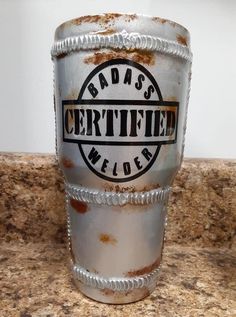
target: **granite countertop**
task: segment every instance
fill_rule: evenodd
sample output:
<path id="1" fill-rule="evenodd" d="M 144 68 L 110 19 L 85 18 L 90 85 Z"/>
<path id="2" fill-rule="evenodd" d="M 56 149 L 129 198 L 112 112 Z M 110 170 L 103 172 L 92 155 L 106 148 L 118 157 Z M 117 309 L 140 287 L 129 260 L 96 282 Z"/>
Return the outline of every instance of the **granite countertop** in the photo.
<path id="1" fill-rule="evenodd" d="M 67 265 L 68 259 L 66 244 L 63 183 L 54 156 L 50 155 L 8 154 L 3 152 L 0 156 L 0 181 L 1 185 L 0 204 L 0 317 L 13 317 L 100 316 L 171 316 L 236 316 L 236 256 L 235 239 L 236 217 L 236 161 L 222 160 L 201 160 L 189 159 L 185 160 L 180 172 L 176 178 L 172 195 L 169 204 L 169 221 L 162 268 L 156 289 L 152 294 L 142 301 L 127 305 L 107 305 L 98 303 L 87 298 L 78 292 L 72 281 Z"/>

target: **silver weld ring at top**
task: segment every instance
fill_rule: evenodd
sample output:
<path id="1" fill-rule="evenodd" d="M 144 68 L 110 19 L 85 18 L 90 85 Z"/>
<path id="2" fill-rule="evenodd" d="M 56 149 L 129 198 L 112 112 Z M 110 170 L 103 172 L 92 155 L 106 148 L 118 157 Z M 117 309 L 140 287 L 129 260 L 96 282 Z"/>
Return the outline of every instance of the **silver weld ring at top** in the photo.
<path id="1" fill-rule="evenodd" d="M 66 194 L 71 198 L 84 202 L 102 205 L 109 205 L 118 206 L 116 205 L 122 206 L 126 204 L 140 205 L 153 204 L 158 202 L 165 201 L 168 199 L 171 188 L 169 186 L 148 191 L 142 192 L 112 192 L 108 192 L 90 189 L 73 185 L 66 183 L 65 186 Z"/>
<path id="2" fill-rule="evenodd" d="M 192 60 L 192 54 L 189 48 L 174 41 L 148 35 L 142 35 L 138 33 L 127 33 L 126 31 L 122 31 L 110 35 L 90 34 L 68 37 L 63 40 L 56 41 L 53 46 L 51 52 L 52 57 L 56 57 L 61 55 L 70 53 L 75 51 L 82 50 L 104 48 L 110 48 L 132 50 L 137 49 L 142 50 L 155 51 L 176 56 L 191 62 Z"/>

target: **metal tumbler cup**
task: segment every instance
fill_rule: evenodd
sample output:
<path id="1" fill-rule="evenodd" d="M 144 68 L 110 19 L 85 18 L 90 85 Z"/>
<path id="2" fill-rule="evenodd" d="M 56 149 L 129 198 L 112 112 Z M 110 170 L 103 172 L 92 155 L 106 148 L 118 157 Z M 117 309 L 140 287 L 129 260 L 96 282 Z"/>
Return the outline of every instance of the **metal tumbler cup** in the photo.
<path id="1" fill-rule="evenodd" d="M 114 14 L 108 14 L 80 17 L 64 23 L 57 28 L 51 53 L 54 63 L 54 80 L 56 121 L 57 155 L 65 180 L 66 198 L 68 218 L 68 238 L 71 257 L 71 268 L 75 281 L 82 293 L 98 301 L 108 303 L 128 303 L 142 299 L 155 289 L 162 256 L 167 210 L 167 202 L 173 179 L 181 164 L 183 152 L 191 69 L 191 56 L 188 31 L 177 23 L 159 18 L 140 15 Z"/>

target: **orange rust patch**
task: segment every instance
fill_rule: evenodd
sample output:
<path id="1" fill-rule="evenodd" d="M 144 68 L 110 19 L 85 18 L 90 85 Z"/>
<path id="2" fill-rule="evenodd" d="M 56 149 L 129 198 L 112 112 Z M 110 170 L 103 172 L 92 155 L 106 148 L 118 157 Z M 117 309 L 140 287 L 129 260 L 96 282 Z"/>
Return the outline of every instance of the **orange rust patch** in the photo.
<path id="1" fill-rule="evenodd" d="M 66 168 L 71 168 L 75 167 L 75 166 L 74 162 L 70 159 L 65 157 L 62 157 L 61 160 L 61 164 Z"/>
<path id="2" fill-rule="evenodd" d="M 176 112 L 176 109 L 172 109 L 175 107 L 171 106 L 165 106 L 164 110 L 165 108 L 165 111 L 171 111 Z M 169 101 L 171 100 L 167 100 L 165 101 Z"/>
<path id="3" fill-rule="evenodd" d="M 161 18 L 159 17 L 154 17 L 151 19 L 155 22 L 163 24 L 167 23 L 173 27 L 176 27 L 178 24 L 170 20 Z"/>
<path id="4" fill-rule="evenodd" d="M 106 244 L 110 244 L 114 245 L 118 242 L 117 241 L 112 235 L 106 233 L 102 233 L 99 235 L 99 239 L 102 243 Z"/>
<path id="5" fill-rule="evenodd" d="M 142 275 L 147 274 L 151 272 L 158 267 L 159 267 L 159 266 L 161 262 L 161 257 L 158 257 L 156 261 L 150 265 L 137 270 L 132 270 L 126 273 L 125 276 L 128 277 L 133 277 Z"/>
<path id="6" fill-rule="evenodd" d="M 128 14 L 110 13 L 105 13 L 107 14 L 97 15 L 89 15 L 76 18 L 64 23 L 60 25 L 60 29 L 63 30 L 70 26 L 71 25 L 76 25 L 78 26 L 82 24 L 89 23 L 95 23 L 99 25 L 100 27 L 109 25 L 114 24 L 114 20 L 118 19 L 122 17 L 124 18 L 126 22 L 129 22 L 137 18 L 137 15 L 135 14 Z"/>
<path id="7" fill-rule="evenodd" d="M 116 291 L 106 288 L 101 290 L 102 295 L 113 297 L 114 303 L 121 303 L 122 298 L 127 298 L 128 297 L 130 301 L 136 301 L 144 298 L 150 295 L 150 292 L 148 288 L 147 287 L 143 287 L 143 288 L 134 289 L 129 291 Z"/>
<path id="8" fill-rule="evenodd" d="M 168 20 L 160 18 L 161 17 L 154 17 L 151 19 L 155 22 L 161 23 L 162 24 L 166 24 L 164 23 L 168 22 Z"/>
<path id="9" fill-rule="evenodd" d="M 182 45 L 187 46 L 187 41 L 186 37 L 179 35 L 177 35 L 176 38 L 178 43 Z"/>
<path id="10" fill-rule="evenodd" d="M 115 51 L 101 52 L 96 52 L 92 55 L 89 56 L 84 59 L 85 64 L 91 64 L 98 65 L 106 61 L 117 58 L 128 58 L 138 63 L 150 65 L 154 65 L 155 63 L 155 56 L 154 52 L 148 52 L 140 50 L 130 51 L 123 51 L 113 50 Z"/>
<path id="11" fill-rule="evenodd" d="M 122 16 L 122 14 L 114 13 L 106 13 L 108 14 L 100 15 L 89 15 L 77 18 L 71 21 L 72 23 L 76 25 L 80 25 L 83 23 L 93 23 L 106 24 L 112 21 L 113 20 L 118 18 Z"/>
<path id="12" fill-rule="evenodd" d="M 76 199 L 72 199 L 71 197 L 70 201 L 70 205 L 79 213 L 83 214 L 87 212 L 88 210 L 88 206 L 85 202 L 77 201 Z"/>

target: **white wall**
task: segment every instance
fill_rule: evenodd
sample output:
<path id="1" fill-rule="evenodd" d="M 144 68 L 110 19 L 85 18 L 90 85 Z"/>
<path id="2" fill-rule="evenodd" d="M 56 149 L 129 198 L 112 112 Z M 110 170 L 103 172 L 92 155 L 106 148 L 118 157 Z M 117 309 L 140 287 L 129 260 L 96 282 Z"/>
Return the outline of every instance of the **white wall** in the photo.
<path id="1" fill-rule="evenodd" d="M 134 12 L 159 16 L 171 19 L 184 25 L 190 30 L 192 38 L 192 49 L 194 56 L 192 88 L 190 101 L 186 142 L 185 156 L 196 157 L 213 157 L 236 158 L 236 103 L 235 99 L 236 83 L 236 0 L 178 0 L 88 0 L 0 0 L 0 151 L 49 152 L 54 152 L 54 120 L 52 90 L 52 64 L 50 58 L 50 52 L 55 28 L 62 22 L 77 16 L 105 12 Z"/>

